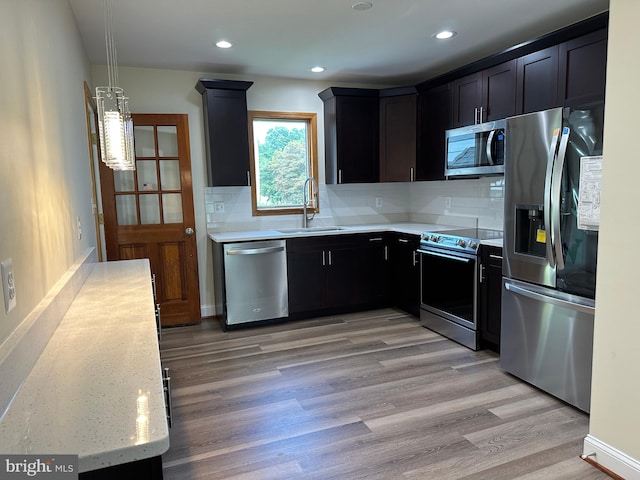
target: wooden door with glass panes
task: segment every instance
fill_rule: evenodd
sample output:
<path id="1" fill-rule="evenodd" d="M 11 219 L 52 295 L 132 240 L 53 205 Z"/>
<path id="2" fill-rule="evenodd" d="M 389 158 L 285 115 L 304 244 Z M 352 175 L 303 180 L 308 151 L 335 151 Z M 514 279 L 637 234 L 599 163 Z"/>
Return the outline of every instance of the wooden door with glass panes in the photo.
<path id="1" fill-rule="evenodd" d="M 188 118 L 186 114 L 133 114 L 136 163 L 136 171 L 113 171 L 101 163 L 100 171 L 105 228 L 107 261 L 148 258 L 156 281 L 156 301 L 160 306 L 162 325 L 167 326 L 198 323 L 200 319 L 200 305 L 191 167 L 189 147 Z"/>

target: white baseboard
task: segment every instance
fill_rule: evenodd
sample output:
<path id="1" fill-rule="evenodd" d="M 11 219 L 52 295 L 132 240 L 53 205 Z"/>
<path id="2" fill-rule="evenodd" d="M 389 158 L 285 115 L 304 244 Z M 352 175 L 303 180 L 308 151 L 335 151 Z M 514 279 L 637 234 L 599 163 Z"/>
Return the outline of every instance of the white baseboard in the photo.
<path id="1" fill-rule="evenodd" d="M 217 314 L 215 305 L 201 305 L 201 317 L 207 317 L 216 316 Z"/>
<path id="2" fill-rule="evenodd" d="M 611 446 L 601 441 L 589 434 L 584 438 L 583 455 L 589 455 L 591 459 L 626 480 L 640 480 L 640 462 Z M 589 454 L 595 453 L 594 456 Z"/>

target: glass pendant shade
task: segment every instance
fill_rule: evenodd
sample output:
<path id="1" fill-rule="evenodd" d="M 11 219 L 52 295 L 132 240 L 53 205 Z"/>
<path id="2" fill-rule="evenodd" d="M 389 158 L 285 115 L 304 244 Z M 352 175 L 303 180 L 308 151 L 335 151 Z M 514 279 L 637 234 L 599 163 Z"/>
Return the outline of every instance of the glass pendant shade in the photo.
<path id="1" fill-rule="evenodd" d="M 107 71 L 109 82 L 108 86 L 96 88 L 96 98 L 98 121 L 98 130 L 100 142 L 100 151 L 103 162 L 109 167 L 115 170 L 135 170 L 135 158 L 133 122 L 128 105 L 128 97 L 125 96 L 122 88 L 118 87 L 117 62 L 117 55 L 112 30 L 112 0 L 104 0 L 105 14 L 105 35 L 107 66 Z"/>
<path id="2" fill-rule="evenodd" d="M 135 170 L 135 157 L 133 139 L 133 123 L 128 107 L 127 100 L 122 89 L 118 87 L 97 87 L 96 94 L 100 145 L 102 160 L 106 165 L 115 170 Z"/>

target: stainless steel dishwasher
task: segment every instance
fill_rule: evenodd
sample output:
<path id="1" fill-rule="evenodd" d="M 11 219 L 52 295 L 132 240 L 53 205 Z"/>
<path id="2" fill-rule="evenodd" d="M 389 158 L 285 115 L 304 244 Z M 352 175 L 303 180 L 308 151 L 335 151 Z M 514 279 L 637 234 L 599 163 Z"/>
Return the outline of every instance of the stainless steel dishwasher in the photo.
<path id="1" fill-rule="evenodd" d="M 286 250 L 286 240 L 261 241 L 232 243 L 224 245 L 224 261 L 226 324 L 232 325 L 262 320 L 281 318 L 288 316 L 288 296 Z"/>

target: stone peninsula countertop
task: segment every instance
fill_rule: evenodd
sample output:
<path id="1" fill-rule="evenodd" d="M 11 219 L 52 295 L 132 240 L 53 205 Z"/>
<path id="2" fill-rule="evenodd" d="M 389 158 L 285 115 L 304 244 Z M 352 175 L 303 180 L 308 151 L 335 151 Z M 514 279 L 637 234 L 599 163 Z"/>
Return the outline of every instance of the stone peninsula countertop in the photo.
<path id="1" fill-rule="evenodd" d="M 303 232 L 295 231 L 291 232 L 286 229 L 279 230 L 275 229 L 252 231 L 209 232 L 208 236 L 212 240 L 219 243 L 225 243 L 260 240 L 279 239 L 332 235 L 338 235 L 362 233 L 389 232 L 405 233 L 419 235 L 425 231 L 436 232 L 461 229 L 465 227 L 447 225 L 418 223 L 404 222 L 406 223 L 396 223 L 363 225 L 341 226 L 339 230 L 312 230 Z M 483 241 L 482 244 L 492 245 L 502 247 L 502 239 Z"/>
<path id="2" fill-rule="evenodd" d="M 0 421 L 0 451 L 4 454 L 79 454 L 79 472 L 160 456 L 169 448 L 169 442 L 149 264 L 147 260 L 130 260 L 96 264 L 58 326 L 38 360 Z"/>

